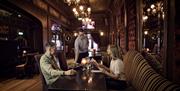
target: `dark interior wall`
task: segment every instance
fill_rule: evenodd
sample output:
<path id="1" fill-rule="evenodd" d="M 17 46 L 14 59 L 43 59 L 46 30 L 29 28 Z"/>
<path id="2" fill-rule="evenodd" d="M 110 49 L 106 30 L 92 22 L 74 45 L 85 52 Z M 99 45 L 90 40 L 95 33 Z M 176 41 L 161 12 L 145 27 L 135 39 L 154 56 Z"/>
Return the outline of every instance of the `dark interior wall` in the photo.
<path id="1" fill-rule="evenodd" d="M 67 17 L 64 17 L 69 15 L 64 15 L 67 13 L 60 10 L 63 8 L 61 7 L 59 12 L 59 7 L 58 10 L 54 7 L 57 7 L 53 4 L 57 2 L 55 2 L 53 3 L 52 1 L 46 0 L 7 0 L 10 2 L 14 4 L 20 8 L 24 10 L 38 19 L 39 19 L 42 24 L 42 29 L 43 33 L 42 31 L 43 39 L 43 45 L 48 41 L 51 39 L 52 35 L 51 31 L 50 30 L 50 26 L 53 20 L 54 21 L 58 21 L 56 22 L 67 28 L 69 28 L 70 24 L 69 26 L 70 23 Z M 52 2 L 52 3 L 50 3 L 48 2 Z"/>
<path id="2" fill-rule="evenodd" d="M 114 0 L 114 1 L 111 7 L 112 14 L 109 16 L 111 17 L 110 20 L 110 25 L 111 23 L 110 27 L 111 31 L 110 33 L 112 44 L 115 44 L 121 47 L 124 51 L 125 53 L 127 50 L 136 49 L 137 49 L 136 46 L 137 48 L 136 44 L 137 46 L 136 39 L 137 41 L 136 36 L 136 18 L 137 20 L 136 12 L 137 14 L 136 9 L 136 0 Z"/>
<path id="3" fill-rule="evenodd" d="M 34 3 L 33 2 L 29 0 L 30 1 L 20 0 L 10 0 L 8 1 L 14 4 L 20 8 L 24 10 L 30 14 L 34 16 L 41 21 L 42 25 L 43 42 L 46 42 L 48 40 L 47 25 L 47 13 L 36 6 L 32 4 Z"/>
<path id="4" fill-rule="evenodd" d="M 19 43 L 18 46 L 21 50 L 22 46 L 24 49 L 25 47 L 31 50 L 31 51 L 35 51 L 42 52 L 42 26 L 40 21 L 36 18 L 30 14 L 20 8 L 19 8 L 15 5 L 7 1 L 0 1 L 0 9 L 2 10 L 10 13 L 10 15 L 3 15 L 0 17 L 1 25 L 0 23 L 1 28 L 2 28 L 1 31 L 7 31 L 5 38 L 6 36 L 8 40 L 14 40 L 19 41 L 17 40 L 24 38 L 22 39 L 26 40 L 26 45 L 21 46 Z M 21 36 L 18 35 L 18 32 L 23 32 L 23 35 Z M 3 29 L 2 27 L 6 25 L 7 29 Z M 36 40 L 33 40 L 33 38 L 36 38 Z M 1 38 L 4 37 L 2 35 Z"/>
<path id="5" fill-rule="evenodd" d="M 163 64 L 165 70 L 165 74 L 166 78 L 177 83 L 180 83 L 180 68 L 179 64 L 180 60 L 180 51 L 179 38 L 180 32 L 179 34 L 180 26 L 179 28 L 180 24 L 179 19 L 180 13 L 179 15 L 180 5 L 179 7 L 180 1 L 178 0 L 165 0 L 165 29 L 164 48 L 165 49 L 164 54 L 165 59 L 164 66 Z"/>
<path id="6" fill-rule="evenodd" d="M 17 53 L 17 43 L 14 41 L 8 41 L 0 40 L 0 51 L 1 49 L 0 56 L 1 54 L 0 59 L 0 82 L 1 80 L 1 79 L 6 78 L 8 78 L 14 76 L 16 71 L 15 70 L 15 66 L 16 66 L 18 61 L 17 58 L 18 54 Z"/>
<path id="7" fill-rule="evenodd" d="M 175 38 L 174 36 L 175 40 L 175 46 L 174 44 L 175 48 L 175 51 L 174 49 L 175 52 L 174 51 L 175 54 L 175 62 L 174 60 L 175 63 L 173 64 L 176 64 L 172 67 L 174 67 L 174 80 L 179 82 L 180 84 L 180 55 L 179 57 L 180 53 L 180 8 L 179 4 L 180 6 L 180 1 L 179 0 L 175 0 L 175 36 L 174 34 Z"/>
<path id="8" fill-rule="evenodd" d="M 110 30 L 111 28 L 110 33 L 111 39 L 110 39 L 112 44 L 115 44 L 119 46 L 123 49 L 124 52 L 126 52 L 128 48 L 128 39 L 127 32 L 128 34 L 127 29 L 127 15 L 126 11 L 127 13 L 126 9 L 127 11 L 126 5 L 127 1 L 126 3 L 125 0 L 114 0 L 114 2 L 112 4 L 111 8 L 112 14 L 110 14 Z"/>
<path id="9" fill-rule="evenodd" d="M 93 13 L 92 18 L 93 21 L 95 21 L 95 30 L 92 30 L 92 34 L 93 32 L 100 35 L 100 32 L 103 32 L 105 34 L 103 36 L 99 36 L 99 44 L 98 42 L 100 48 L 101 47 L 107 47 L 108 43 L 109 45 L 109 39 L 108 41 L 109 34 L 108 36 L 110 29 L 109 31 L 109 26 L 108 17 L 109 19 L 107 12 L 109 11 L 105 12 Z"/>
<path id="10" fill-rule="evenodd" d="M 114 0 L 112 3 L 111 8 L 110 6 L 111 13 L 109 15 L 110 19 L 109 17 L 110 31 L 110 43 L 112 44 L 116 44 L 124 48 L 126 47 L 123 45 L 122 45 L 124 41 L 121 40 L 122 39 L 123 39 L 125 38 L 121 36 L 120 33 L 120 32 L 124 32 L 124 27 L 123 29 L 124 25 L 124 20 L 121 18 L 124 18 L 124 12 L 121 10 L 122 6 L 122 1 L 118 0 Z M 119 40 L 120 43 L 117 43 L 116 38 L 117 40 L 117 36 L 118 34 L 120 35 L 119 38 L 121 37 L 120 42 Z"/>
<path id="11" fill-rule="evenodd" d="M 26 53 L 33 52 L 39 52 L 41 53 L 43 49 L 42 44 L 42 26 L 40 21 L 36 18 L 30 14 L 13 4 L 7 1 L 2 1 L 0 0 L 0 11 L 1 9 L 0 16 L 0 39 L 0 51 L 1 49 L 0 58 L 0 80 L 1 82 L 1 79 L 4 80 L 7 78 L 15 76 L 16 70 L 15 66 L 16 67 L 20 62 L 21 64 L 21 59 L 19 58 L 21 55 L 23 50 L 25 50 L 28 52 Z M 18 34 L 19 31 L 23 32 L 23 34 L 24 35 L 20 36 Z M 3 12 L 8 12 L 8 14 L 3 14 Z M 25 42 L 27 42 L 27 46 L 26 44 Z M 22 41 L 25 40 L 27 41 Z"/>

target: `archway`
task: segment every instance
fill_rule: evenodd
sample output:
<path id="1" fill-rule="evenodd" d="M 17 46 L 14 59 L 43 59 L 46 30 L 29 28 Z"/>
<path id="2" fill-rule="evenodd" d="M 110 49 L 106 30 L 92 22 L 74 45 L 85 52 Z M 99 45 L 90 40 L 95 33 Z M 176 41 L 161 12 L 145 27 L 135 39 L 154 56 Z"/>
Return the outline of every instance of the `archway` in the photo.
<path id="1" fill-rule="evenodd" d="M 40 21 L 35 17 L 18 7 L 11 3 L 7 1 L 3 0 L 4 1 L 0 1 L 0 44 L 0 51 L 1 49 L 0 58 L 0 78 L 8 78 L 14 76 L 15 71 L 15 67 L 19 62 L 19 61 L 18 57 L 23 54 L 22 53 L 25 49 L 27 53 L 36 52 L 42 53 L 43 51 L 43 44 L 42 29 L 42 25 Z"/>

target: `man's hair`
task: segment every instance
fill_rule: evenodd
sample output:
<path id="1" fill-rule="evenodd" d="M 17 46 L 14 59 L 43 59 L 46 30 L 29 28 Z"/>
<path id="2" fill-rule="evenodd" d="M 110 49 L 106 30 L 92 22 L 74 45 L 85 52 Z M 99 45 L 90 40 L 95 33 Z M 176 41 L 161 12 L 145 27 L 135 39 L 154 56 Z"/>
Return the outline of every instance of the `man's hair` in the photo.
<path id="1" fill-rule="evenodd" d="M 84 29 L 80 29 L 79 32 L 84 32 Z"/>
<path id="2" fill-rule="evenodd" d="M 48 47 L 55 47 L 56 45 L 56 44 L 52 42 L 49 42 L 45 44 L 46 49 Z"/>
<path id="3" fill-rule="evenodd" d="M 76 29 L 78 30 L 76 31 L 80 32 L 84 32 L 86 31 L 82 28 L 80 27 Z"/>

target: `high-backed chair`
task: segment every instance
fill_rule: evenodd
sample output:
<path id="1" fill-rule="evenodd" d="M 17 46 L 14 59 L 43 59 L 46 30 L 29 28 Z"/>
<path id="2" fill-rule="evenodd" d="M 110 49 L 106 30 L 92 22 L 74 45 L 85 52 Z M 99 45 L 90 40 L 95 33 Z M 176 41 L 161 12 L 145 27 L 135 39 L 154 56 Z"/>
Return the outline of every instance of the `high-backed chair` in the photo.
<path id="1" fill-rule="evenodd" d="M 42 73 L 40 66 L 40 59 L 42 55 L 43 54 L 39 54 L 34 56 L 36 61 L 38 65 L 40 76 L 41 76 L 42 84 L 43 91 L 48 91 L 48 87 L 46 83 L 45 79 Z"/>
<path id="2" fill-rule="evenodd" d="M 154 70 L 148 63 L 141 54 L 136 51 L 131 51 L 127 52 L 124 58 L 125 71 L 126 79 L 137 91 L 180 91 L 180 87 L 179 85 L 167 80 L 167 79 L 163 77 Z"/>
<path id="3" fill-rule="evenodd" d="M 59 52 L 57 53 L 57 57 L 59 60 L 60 66 L 62 70 L 68 70 L 68 66 L 66 60 L 67 60 L 65 55 L 64 52 Z"/>
<path id="4" fill-rule="evenodd" d="M 20 56 L 21 61 L 25 61 L 23 62 L 25 63 L 17 65 L 16 67 L 16 71 L 17 79 L 19 77 L 28 76 L 32 76 L 33 74 L 34 60 L 34 55 L 39 54 L 37 53 L 30 53 L 26 54 L 21 57 Z"/>

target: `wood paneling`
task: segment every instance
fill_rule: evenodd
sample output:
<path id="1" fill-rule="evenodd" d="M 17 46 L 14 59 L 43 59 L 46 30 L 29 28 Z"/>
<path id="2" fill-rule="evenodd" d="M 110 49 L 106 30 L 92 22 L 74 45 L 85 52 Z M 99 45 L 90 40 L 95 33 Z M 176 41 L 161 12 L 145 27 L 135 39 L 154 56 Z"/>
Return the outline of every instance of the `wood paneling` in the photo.
<path id="1" fill-rule="evenodd" d="M 135 49 L 136 45 L 136 38 L 135 40 L 136 34 L 136 0 L 128 0 L 127 3 L 126 7 L 127 9 L 127 25 L 128 39 L 128 49 Z"/>
<path id="2" fill-rule="evenodd" d="M 174 51 L 174 57 L 175 55 L 173 67 L 175 68 L 173 68 L 174 74 L 173 72 L 174 77 L 173 75 L 173 80 L 178 81 L 180 84 L 180 77 L 179 79 L 180 75 L 180 23 L 179 19 L 180 21 L 179 15 L 180 17 L 180 5 L 179 7 L 180 1 L 179 0 L 175 0 L 175 22 L 174 20 L 175 24 L 175 27 L 174 40 L 175 38 L 174 43 L 175 41 L 174 48 L 175 46 Z"/>
<path id="3" fill-rule="evenodd" d="M 92 11 L 95 12 L 103 11 L 108 10 L 110 3 L 112 0 L 89 0 L 90 4 L 91 8 L 92 6 Z"/>

